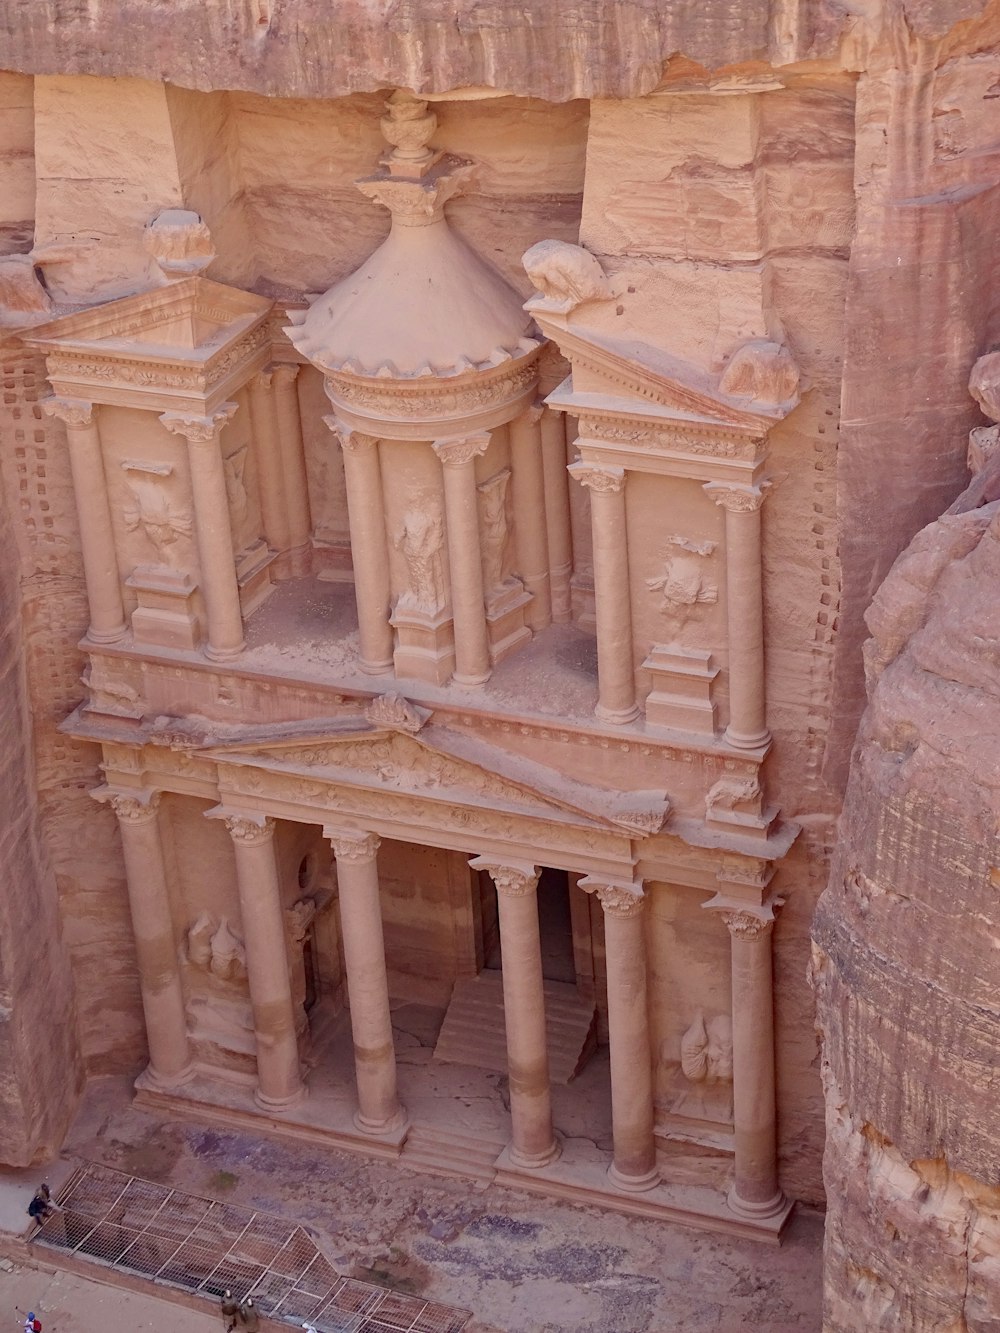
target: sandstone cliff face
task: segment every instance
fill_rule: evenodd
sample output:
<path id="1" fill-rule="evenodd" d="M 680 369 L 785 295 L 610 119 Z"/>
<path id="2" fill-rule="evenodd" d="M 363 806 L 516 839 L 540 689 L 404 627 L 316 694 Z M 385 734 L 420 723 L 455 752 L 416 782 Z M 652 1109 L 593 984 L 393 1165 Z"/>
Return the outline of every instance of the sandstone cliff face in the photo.
<path id="1" fill-rule="evenodd" d="M 21 1166 L 58 1150 L 83 1079 L 78 1055 L 72 977 L 63 943 L 55 879 L 40 838 L 22 622 L 22 608 L 16 563 L 8 559 L 0 560 L 0 793 L 0 864 L 3 870 L 0 891 L 0 1161 Z M 15 550 L 13 526 L 5 498 L 0 491 L 0 551 Z M 0 345 L 6 380 L 11 369 Z"/>
<path id="2" fill-rule="evenodd" d="M 1000 1150 L 996 1114 L 1000 1082 L 995 1050 L 1000 1013 L 996 983 L 1000 930 L 1000 683 L 996 663 L 1000 634 L 1000 502 L 980 503 L 998 491 L 995 478 L 974 484 L 950 512 L 918 535 L 879 590 L 867 619 L 874 637 L 866 648 L 871 701 L 860 731 L 831 879 L 815 917 L 813 973 L 824 1043 L 828 1138 L 824 1170 L 828 1199 L 826 1328 L 834 1333 L 864 1329 L 988 1330 L 1000 1324 Z"/>

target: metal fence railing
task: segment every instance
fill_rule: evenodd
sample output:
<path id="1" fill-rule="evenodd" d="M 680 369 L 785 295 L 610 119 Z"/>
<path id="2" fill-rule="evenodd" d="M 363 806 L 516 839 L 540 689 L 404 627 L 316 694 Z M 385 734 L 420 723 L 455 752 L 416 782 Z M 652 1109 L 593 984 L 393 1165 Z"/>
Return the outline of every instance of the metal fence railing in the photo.
<path id="1" fill-rule="evenodd" d="M 217 1298 L 228 1288 L 240 1299 L 250 1295 L 262 1315 L 300 1327 L 306 1320 L 322 1333 L 460 1333 L 472 1316 L 469 1312 L 339 1275 L 305 1229 L 275 1216 L 195 1196 L 88 1162 L 75 1171 L 58 1199 L 63 1211 L 52 1214 L 30 1238 L 30 1242 L 208 1298 Z"/>

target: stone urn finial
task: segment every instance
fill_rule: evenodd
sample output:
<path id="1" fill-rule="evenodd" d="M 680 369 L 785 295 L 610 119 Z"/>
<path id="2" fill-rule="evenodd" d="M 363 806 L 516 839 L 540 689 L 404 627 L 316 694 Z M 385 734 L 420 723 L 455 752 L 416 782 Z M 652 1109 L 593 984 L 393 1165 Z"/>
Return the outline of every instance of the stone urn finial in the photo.
<path id="1" fill-rule="evenodd" d="M 429 145 L 438 125 L 436 114 L 428 110 L 428 104 L 408 90 L 398 89 L 388 98 L 386 115 L 381 118 L 380 124 L 383 137 L 394 147 L 385 162 L 391 175 L 408 176 L 422 176 L 441 157 Z"/>

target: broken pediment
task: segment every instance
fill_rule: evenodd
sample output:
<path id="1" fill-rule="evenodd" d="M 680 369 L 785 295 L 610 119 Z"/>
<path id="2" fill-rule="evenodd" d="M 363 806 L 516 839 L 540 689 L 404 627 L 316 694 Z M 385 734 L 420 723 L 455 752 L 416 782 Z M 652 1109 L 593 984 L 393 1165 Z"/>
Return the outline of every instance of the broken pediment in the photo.
<path id="1" fill-rule="evenodd" d="M 124 354 L 140 348 L 145 355 L 155 346 L 182 360 L 203 360 L 234 341 L 269 314 L 273 301 L 196 275 L 171 284 L 57 318 L 33 331 L 32 345 L 46 351 L 71 350 Z"/>
<path id="2" fill-rule="evenodd" d="M 218 763 L 275 772 L 441 800 L 453 806 L 481 807 L 486 798 L 490 809 L 500 808 L 549 820 L 629 833 L 634 838 L 659 832 L 670 809 L 665 792 L 611 792 L 571 780 L 555 770 L 499 749 L 468 734 L 436 726 L 425 726 L 418 735 L 392 724 L 382 725 L 357 718 L 341 722 L 323 734 L 305 734 L 301 727 L 266 737 L 259 728 L 251 735 L 206 747 L 200 753 Z"/>

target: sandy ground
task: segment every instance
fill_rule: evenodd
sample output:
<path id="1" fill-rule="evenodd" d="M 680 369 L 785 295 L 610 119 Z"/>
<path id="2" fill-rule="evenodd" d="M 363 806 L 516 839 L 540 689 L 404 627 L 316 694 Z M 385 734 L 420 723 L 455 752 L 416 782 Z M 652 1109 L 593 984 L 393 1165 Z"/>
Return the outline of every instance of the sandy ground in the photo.
<path id="1" fill-rule="evenodd" d="M 158 1299 L 90 1281 L 71 1273 L 42 1271 L 0 1259 L 0 1328 L 15 1333 L 23 1327 L 23 1312 L 33 1311 L 42 1323 L 44 1333 L 210 1333 L 220 1333 L 221 1324 L 217 1316 L 195 1312 Z"/>
<path id="2" fill-rule="evenodd" d="M 468 1333 L 658 1333 L 758 1329 L 773 1333 L 806 1333 L 820 1328 L 822 1218 L 800 1211 L 780 1249 L 536 1198 L 515 1190 L 426 1175 L 340 1153 L 180 1122 L 131 1107 L 129 1083 L 112 1079 L 92 1082 L 65 1152 L 186 1190 L 294 1218 L 311 1229 L 339 1271 L 474 1311 Z M 0 1308 L 31 1302 L 51 1311 L 45 1333 L 141 1329 L 195 1331 L 215 1326 L 214 1320 L 65 1275 L 51 1277 L 22 1270 L 0 1274 Z"/>

